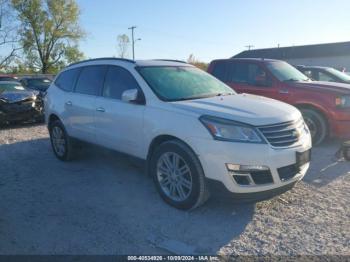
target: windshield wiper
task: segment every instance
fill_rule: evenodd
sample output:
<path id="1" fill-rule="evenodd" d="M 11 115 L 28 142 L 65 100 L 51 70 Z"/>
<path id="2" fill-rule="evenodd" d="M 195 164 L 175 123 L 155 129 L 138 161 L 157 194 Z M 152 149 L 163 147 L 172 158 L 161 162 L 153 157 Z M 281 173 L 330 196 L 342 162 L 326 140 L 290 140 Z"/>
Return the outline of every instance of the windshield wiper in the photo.
<path id="1" fill-rule="evenodd" d="M 215 96 L 225 96 L 232 95 L 235 93 L 219 93 L 215 94 Z M 213 96 L 214 96 L 214 95 L 213 94 Z"/>
<path id="2" fill-rule="evenodd" d="M 220 96 L 232 95 L 235 93 L 216 93 L 212 94 L 205 94 L 198 96 L 194 96 L 178 98 L 173 100 L 169 100 L 172 101 L 181 101 L 190 100 L 206 98 Z"/>
<path id="3" fill-rule="evenodd" d="M 292 78 L 288 79 L 283 81 L 284 82 L 299 82 L 300 80 Z"/>

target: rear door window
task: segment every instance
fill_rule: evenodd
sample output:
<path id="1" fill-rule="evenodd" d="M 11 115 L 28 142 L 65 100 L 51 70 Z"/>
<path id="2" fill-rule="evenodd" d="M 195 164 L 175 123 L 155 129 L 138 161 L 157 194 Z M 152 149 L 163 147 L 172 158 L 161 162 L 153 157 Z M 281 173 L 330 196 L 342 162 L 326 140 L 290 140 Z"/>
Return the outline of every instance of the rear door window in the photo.
<path id="1" fill-rule="evenodd" d="M 78 76 L 80 71 L 80 68 L 77 68 L 73 69 L 67 70 L 61 73 L 55 81 L 55 85 L 61 89 L 68 92 L 72 91 Z"/>
<path id="2" fill-rule="evenodd" d="M 82 68 L 80 75 L 75 88 L 75 92 L 77 93 L 91 95 L 96 95 L 94 96 L 100 95 L 102 90 L 105 76 L 108 67 L 105 65 L 97 65 L 95 66 L 87 66 Z"/>

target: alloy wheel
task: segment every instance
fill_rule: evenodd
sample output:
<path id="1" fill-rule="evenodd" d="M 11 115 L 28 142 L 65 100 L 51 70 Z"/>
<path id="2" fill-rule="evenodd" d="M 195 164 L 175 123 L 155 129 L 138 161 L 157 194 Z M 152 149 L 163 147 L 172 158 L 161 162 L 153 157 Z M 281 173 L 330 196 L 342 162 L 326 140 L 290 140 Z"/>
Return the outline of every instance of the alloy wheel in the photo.
<path id="1" fill-rule="evenodd" d="M 58 126 L 54 126 L 52 129 L 51 137 L 53 146 L 55 151 L 57 155 L 62 157 L 65 154 L 66 150 L 66 141 L 65 139 L 63 130 L 59 127 Z"/>
<path id="2" fill-rule="evenodd" d="M 191 194 L 193 185 L 191 172 L 189 166 L 182 157 L 177 154 L 173 152 L 166 152 L 159 157 L 157 164 L 157 178 L 161 189 L 168 197 L 174 201 L 183 201 L 187 199 Z"/>

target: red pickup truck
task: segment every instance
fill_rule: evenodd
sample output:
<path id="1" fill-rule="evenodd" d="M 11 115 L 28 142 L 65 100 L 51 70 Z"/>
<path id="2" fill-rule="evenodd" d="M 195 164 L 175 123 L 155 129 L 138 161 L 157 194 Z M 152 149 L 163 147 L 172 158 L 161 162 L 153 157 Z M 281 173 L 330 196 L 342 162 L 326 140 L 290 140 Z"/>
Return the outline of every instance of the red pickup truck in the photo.
<path id="1" fill-rule="evenodd" d="M 250 59 L 222 59 L 212 61 L 209 66 L 208 72 L 224 82 L 239 93 L 250 93 L 268 97 L 286 102 L 295 106 L 302 112 L 304 119 L 310 130 L 315 145 L 321 143 L 327 136 L 347 139 L 350 138 L 350 85 L 346 84 L 326 82 L 312 81 L 306 76 L 284 61 L 254 58 Z"/>

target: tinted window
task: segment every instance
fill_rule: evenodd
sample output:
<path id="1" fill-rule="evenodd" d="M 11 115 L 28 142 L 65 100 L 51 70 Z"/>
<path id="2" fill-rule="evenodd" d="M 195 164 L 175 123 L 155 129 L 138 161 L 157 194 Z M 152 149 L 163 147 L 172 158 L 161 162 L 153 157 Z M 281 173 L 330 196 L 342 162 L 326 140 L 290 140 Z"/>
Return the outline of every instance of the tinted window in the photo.
<path id="1" fill-rule="evenodd" d="M 78 93 L 92 95 L 99 95 L 101 92 L 103 85 L 105 75 L 107 68 L 107 66 L 100 65 L 98 66 L 89 66 L 83 67 L 78 80 L 75 88 L 75 92 Z"/>
<path id="2" fill-rule="evenodd" d="M 228 66 L 228 80 L 229 82 L 240 83 L 244 83 L 252 85 L 256 85 L 256 81 L 258 77 L 261 78 L 267 78 L 267 75 L 265 71 L 257 65 L 256 64 L 242 63 L 233 63 Z"/>
<path id="3" fill-rule="evenodd" d="M 121 96 L 124 91 L 130 89 L 139 89 L 139 87 L 136 81 L 132 75 L 127 70 L 120 67 L 114 66 L 110 66 L 107 72 L 105 79 L 103 94 L 104 97 L 107 97 L 117 99 L 121 99 Z"/>
<path id="4" fill-rule="evenodd" d="M 56 80 L 55 83 L 56 86 L 66 91 L 72 91 L 74 85 L 79 74 L 80 70 L 80 68 L 75 68 L 77 69 L 73 69 L 62 72 Z"/>
<path id="5" fill-rule="evenodd" d="M 226 75 L 227 64 L 224 62 L 218 62 L 214 64 L 212 74 L 214 76 L 220 80 L 225 82 L 227 80 Z"/>

